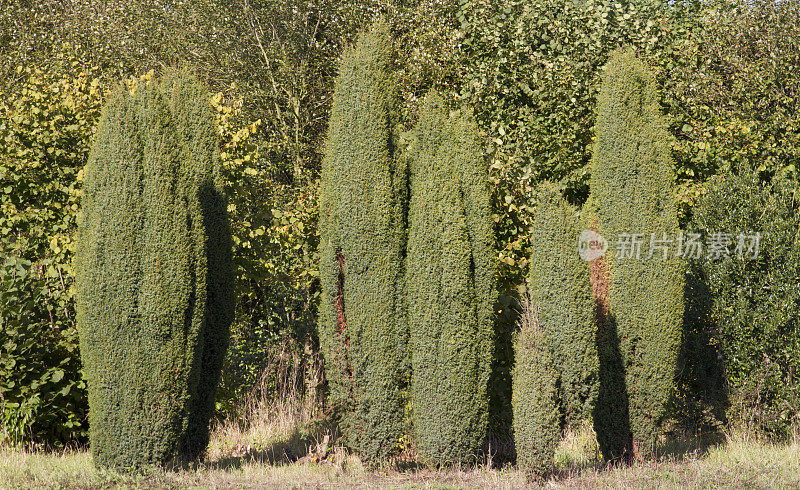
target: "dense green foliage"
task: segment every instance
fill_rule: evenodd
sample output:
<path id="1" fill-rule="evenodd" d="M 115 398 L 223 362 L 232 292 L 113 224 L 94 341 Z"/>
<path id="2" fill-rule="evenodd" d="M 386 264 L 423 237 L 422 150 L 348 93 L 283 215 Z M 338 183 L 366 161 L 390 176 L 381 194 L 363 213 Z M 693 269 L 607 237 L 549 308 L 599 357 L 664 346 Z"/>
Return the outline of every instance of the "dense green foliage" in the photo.
<path id="1" fill-rule="evenodd" d="M 93 129 L 100 115 L 102 84 L 97 68 L 83 67 L 69 51 L 71 47 L 63 46 L 43 68 L 15 66 L 14 74 L 21 79 L 0 101 L 0 261 L 8 263 L 3 267 L 6 289 L 2 291 L 2 336 L 10 342 L 3 341 L 3 362 L 7 369 L 0 379 L 3 386 L 3 434 L 17 441 L 55 443 L 84 437 L 86 433 L 84 384 L 81 378 L 72 286 L 73 235 L 80 196 L 80 172 L 86 160 Z M 38 341 L 51 346 L 51 352 L 29 349 Z M 45 377 L 57 373 L 58 381 L 49 382 Z"/>
<path id="2" fill-rule="evenodd" d="M 677 195 L 681 203 L 692 205 L 706 181 L 724 161 L 756 161 L 768 168 L 779 168 L 797 160 L 799 130 L 794 109 L 797 103 L 800 35 L 800 1 L 791 0 L 784 2 L 725 0 L 706 2 L 578 2 L 554 0 L 516 0 L 508 2 L 470 0 L 463 3 L 459 13 L 463 38 L 460 60 L 464 67 L 461 94 L 474 106 L 479 124 L 489 133 L 492 190 L 497 217 L 502 278 L 516 285 L 524 281 L 528 263 L 535 183 L 545 179 L 562 182 L 571 201 L 583 201 L 589 179 L 595 111 L 601 79 L 601 69 L 614 49 L 624 45 L 635 45 L 639 55 L 652 66 L 668 128 L 675 138 L 673 156 L 678 182 Z"/>
<path id="3" fill-rule="evenodd" d="M 492 186 L 498 222 L 498 238 L 503 279 L 514 285 L 522 283 L 526 275 L 531 244 L 530 229 L 535 212 L 535 184 L 545 179 L 561 183 L 569 199 L 580 202 L 585 199 L 593 146 L 595 109 L 601 80 L 601 69 L 612 51 L 622 45 L 632 44 L 657 66 L 680 65 L 688 44 L 696 5 L 689 2 L 677 2 L 669 5 L 653 2 L 579 2 L 556 0 L 514 0 L 510 2 L 495 2 L 488 0 L 467 0 L 463 5 L 460 17 L 464 34 L 463 48 L 464 78 L 461 95 L 475 105 L 478 122 L 489 132 Z M 659 77 L 669 81 L 670 70 Z"/>
<path id="4" fill-rule="evenodd" d="M 800 62 L 800 2 L 793 0 L 785 2 L 719 2 L 703 20 L 704 32 L 695 51 L 702 54 L 697 66 L 687 65 L 680 78 L 692 83 L 692 94 L 705 102 L 688 112 L 677 136 L 690 138 L 694 144 L 686 149 L 687 156 L 725 168 L 741 169 L 741 176 L 727 179 L 731 197 L 725 197 L 720 190 L 723 180 L 711 185 L 710 197 L 704 201 L 701 221 L 695 221 L 696 232 L 737 233 L 734 228 L 749 220 L 749 229 L 780 227 L 781 222 L 755 213 L 761 204 L 772 203 L 783 210 L 782 219 L 792 222 L 791 206 L 783 197 L 767 197 L 773 191 L 779 196 L 783 193 L 770 184 L 758 185 L 748 174 L 753 169 L 788 178 L 781 186 L 792 186 L 800 158 L 800 127 L 796 110 L 800 79 L 796 76 Z M 770 374 L 746 376 L 739 366 L 750 363 L 764 370 L 756 345 L 761 325 L 774 325 L 764 309 L 760 321 L 752 320 L 753 333 L 746 328 L 733 335 L 741 340 L 722 339 L 726 324 L 735 332 L 740 328 L 724 319 L 751 317 L 758 307 L 755 302 L 730 300 L 735 289 L 741 295 L 745 276 L 760 282 L 762 273 L 774 280 L 779 276 L 791 284 L 791 256 L 787 255 L 787 261 L 761 258 L 762 264 L 692 264 L 690 305 L 692 317 L 684 346 L 686 360 L 681 367 L 679 408 L 702 413 L 704 419 L 713 411 L 712 422 L 726 421 L 722 409 L 729 407 L 730 423 L 744 422 L 753 429 L 764 430 L 772 435 L 786 434 L 797 403 L 788 373 L 792 349 L 790 340 L 782 347 L 775 346 L 767 357 L 784 359 L 782 367 L 770 360 Z M 791 247 L 791 232 L 775 230 L 773 246 L 782 254 Z M 790 302 L 781 304 L 780 310 L 792 311 Z M 783 331 L 784 339 L 791 338 L 790 329 Z M 766 294 L 772 289 L 759 289 Z"/>
<path id="5" fill-rule="evenodd" d="M 223 105 L 233 110 L 228 135 L 235 138 L 239 129 L 261 120 L 244 145 L 235 144 L 240 155 L 227 159 L 232 162 L 248 155 L 252 158 L 226 168 L 226 188 L 230 197 L 239 298 L 230 354 L 226 362 L 220 408 L 227 413 L 243 400 L 266 370 L 267 350 L 287 346 L 302 365 L 308 361 L 304 353 L 316 350 L 315 325 L 318 297 L 316 249 L 318 176 L 337 63 L 342 49 L 379 7 L 372 1 L 206 1 L 178 2 L 115 0 L 99 4 L 90 0 L 46 5 L 24 0 L 10 0 L 0 13 L 0 55 L 6 60 L 36 65 L 51 57 L 51 46 L 66 41 L 80 46 L 80 55 L 114 78 L 137 76 L 169 65 L 190 66 L 216 91 L 224 92 Z M 13 77 L 3 77 L 7 83 L 14 83 Z M 9 65 L 0 64 L 0 74 Z"/>
<path id="6" fill-rule="evenodd" d="M 407 359 L 406 346 L 408 336 L 403 311 L 403 266 L 408 185 L 406 171 L 395 154 L 393 129 L 396 107 L 396 92 L 392 70 L 392 42 L 386 22 L 379 22 L 360 36 L 357 44 L 343 55 L 337 80 L 322 176 L 320 200 L 320 271 L 323 295 L 320 310 L 319 331 L 330 390 L 330 402 L 341 414 L 341 422 L 348 445 L 368 460 L 380 459 L 398 450 L 403 424 L 403 386 L 406 382 Z"/>
<path id="7" fill-rule="evenodd" d="M 734 422 L 748 424 L 768 433 L 786 437 L 800 422 L 800 396 L 798 375 L 800 368 L 800 226 L 797 184 L 784 173 L 774 177 L 743 167 L 713 178 L 708 191 L 695 211 L 690 228 L 706 238 L 722 232 L 730 244 L 726 248 L 726 257 L 704 254 L 700 270 L 711 299 L 710 315 L 723 358 L 727 383 L 732 391 L 731 398 L 740 401 L 732 407 L 730 415 Z M 760 234 L 757 259 L 753 257 L 755 250 L 747 251 L 755 244 L 752 235 Z"/>
<path id="8" fill-rule="evenodd" d="M 308 360 L 300 354 L 313 345 L 316 304 L 314 300 L 316 269 L 313 259 L 316 246 L 316 189 L 308 189 L 298 192 L 274 179 L 264 165 L 257 134 L 262 126 L 260 119 L 250 122 L 243 119 L 244 110 L 242 100 L 233 89 L 213 95 L 210 102 L 217 116 L 217 127 L 221 143 L 220 163 L 226 194 L 230 196 L 228 209 L 231 221 L 236 271 L 237 319 L 232 328 L 232 339 L 220 386 L 219 409 L 222 414 L 232 414 L 257 385 L 273 391 L 277 373 L 268 371 L 268 360 L 275 349 L 288 350 L 305 371 Z M 282 194 L 290 201 L 284 207 L 273 198 L 272 193 Z"/>
<path id="9" fill-rule="evenodd" d="M 561 408 L 559 404 L 558 381 L 558 366 L 545 332 L 539 324 L 539 306 L 528 300 L 518 322 L 520 328 L 515 337 L 515 363 L 512 376 L 513 382 L 513 425 L 518 465 L 533 479 L 545 477 L 552 471 L 554 466 L 553 457 L 561 436 Z"/>
<path id="10" fill-rule="evenodd" d="M 406 269 L 408 320 L 410 331 L 409 349 L 412 359 L 412 402 L 413 406 L 414 448 L 424 460 L 434 463 L 453 463 L 474 459 L 480 450 L 486 436 L 488 417 L 488 383 L 492 361 L 493 309 L 496 298 L 494 283 L 495 265 L 486 166 L 481 154 L 481 138 L 470 113 L 463 111 L 451 115 L 439 95 L 431 94 L 426 99 L 407 155 L 410 178 L 409 230 Z"/>
<path id="11" fill-rule="evenodd" d="M 319 175 L 337 68 L 342 50 L 378 12 L 386 15 L 395 39 L 400 125 L 411 127 L 423 96 L 434 86 L 448 102 L 460 98 L 474 109 L 479 127 L 487 133 L 491 193 L 500 265 L 502 320 L 496 326 L 490 409 L 490 437 L 504 436 L 511 404 L 510 377 L 514 293 L 528 277 L 536 206 L 536 184 L 543 179 L 555 180 L 573 205 L 583 201 L 589 179 L 595 109 L 603 65 L 614 48 L 630 43 L 652 67 L 667 128 L 675 138 L 672 147 L 681 220 L 687 219 L 709 176 L 732 163 L 771 172 L 796 169 L 800 153 L 797 95 L 800 91 L 800 1 L 716 0 L 705 2 L 600 2 L 448 0 L 330 0 L 138 1 L 130 0 L 47 2 L 6 0 L 0 12 L 0 259 L 10 258 L 29 273 L 14 272 L 15 284 L 4 293 L 6 326 L 26 318 L 26 337 L 59 338 L 68 353 L 75 350 L 75 323 L 71 257 L 83 166 L 105 88 L 101 80 L 126 78 L 171 65 L 193 65 L 201 78 L 222 95 L 213 98 L 222 144 L 221 162 L 234 240 L 238 313 L 216 408 L 231 416 L 257 385 L 273 392 L 278 381 L 267 362 L 279 350 L 303 371 L 317 356 L 316 322 L 319 299 L 318 213 Z M 27 398 L 28 408 L 5 405 L 4 432 L 39 442 L 84 435 L 86 428 L 78 367 L 66 369 L 59 383 L 19 387 L 16 378 L 0 379 L 10 390 L 3 396 Z M 735 363 L 756 354 L 735 352 L 746 342 L 729 341 L 726 353 L 718 358 L 717 323 L 696 300 L 687 313 L 701 320 L 685 327 L 674 417 L 707 412 L 704 397 L 726 399 L 717 382 L 723 372 L 741 372 Z M 772 397 L 763 384 L 729 380 L 733 416 L 752 412 L 753 400 L 768 400 L 759 427 L 784 435 L 792 401 L 776 388 Z M 711 295 L 700 265 L 691 280 L 692 300 Z M 34 373 L 57 372 L 61 354 L 30 361 Z M 25 363 L 21 341 L 4 352 L 9 363 Z M 612 343 L 601 342 L 605 364 L 622 360 Z M 752 306 L 743 301 L 727 307 L 725 314 L 749 316 Z M 605 386 L 626 387 L 612 376 L 622 370 L 604 369 Z M 48 397 L 70 384 L 70 397 Z M 618 334 L 603 328 L 597 333 L 604 338 Z M 492 449 L 508 447 L 493 438 Z M 321 388 L 310 376 L 308 388 Z"/>
<path id="12" fill-rule="evenodd" d="M 531 301 L 537 307 L 539 323 L 554 355 L 559 379 L 560 404 L 566 426 L 574 426 L 591 419 L 598 392 L 598 372 L 599 368 L 595 335 L 594 304 L 592 299 L 588 264 L 579 257 L 577 245 L 579 233 L 577 209 L 566 203 L 558 190 L 551 183 L 542 184 L 532 233 L 533 253 L 531 257 L 530 288 Z"/>
<path id="13" fill-rule="evenodd" d="M 682 160 L 692 159 L 696 165 L 722 170 L 732 165 L 742 165 L 772 172 L 796 165 L 800 157 L 800 127 L 796 110 L 800 91 L 800 80 L 797 76 L 800 59 L 800 2 L 796 0 L 776 2 L 765 0 L 725 0 L 711 3 L 700 19 L 702 36 L 697 36 L 696 46 L 688 54 L 697 61 L 681 66 L 681 72 L 674 75 L 675 85 L 664 86 L 664 96 L 672 98 L 683 97 L 696 101 L 683 111 L 683 118 L 671 121 L 672 132 L 682 141 L 688 140 L 692 145 L 680 145 L 675 158 Z M 690 90 L 684 89 L 688 83 Z"/>
<path id="14" fill-rule="evenodd" d="M 157 82 L 144 80 L 131 90 L 119 88 L 106 104 L 85 170 L 84 193 L 75 262 L 78 318 L 82 359 L 89 391 L 91 449 L 96 465 L 132 468 L 191 460 L 201 455 L 208 441 L 208 427 L 233 313 L 233 277 L 230 233 L 225 201 L 221 193 L 216 130 L 207 92 L 196 78 L 182 72 L 170 72 Z"/>
<path id="15" fill-rule="evenodd" d="M 536 184 L 546 179 L 558 183 L 571 203 L 580 204 L 586 198 L 593 145 L 595 109 L 602 68 L 612 51 L 622 45 L 632 44 L 638 47 L 644 57 L 663 70 L 658 72 L 659 84 L 676 86 L 665 98 L 671 112 L 683 118 L 686 106 L 694 104 L 694 84 L 675 77 L 686 66 L 695 66 L 702 56 L 693 49 L 701 16 L 696 14 L 699 4 L 694 2 L 580 2 L 556 0 L 515 0 L 500 2 L 485 0 L 465 0 L 457 13 L 460 23 L 458 61 L 462 68 L 457 89 L 461 98 L 473 106 L 479 125 L 489 135 L 486 150 L 490 165 L 490 179 L 496 231 L 502 301 L 508 321 L 498 326 L 496 367 L 492 382 L 494 405 L 507 405 L 510 396 L 507 373 L 513 361 L 510 345 L 514 298 L 528 277 L 536 203 Z"/>
<path id="16" fill-rule="evenodd" d="M 671 138 L 661 116 L 656 85 L 650 68 L 637 58 L 632 49 L 618 51 L 607 64 L 598 103 L 596 129 L 597 137 L 592 166 L 590 209 L 596 214 L 598 232 L 609 240 L 610 296 L 610 320 L 614 325 L 616 339 L 625 375 L 632 438 L 635 450 L 647 455 L 654 450 L 665 413 L 665 406 L 672 394 L 677 355 L 682 332 L 684 273 L 684 265 L 676 250 L 679 229 L 674 189 L 675 176 L 670 151 Z M 625 415 L 612 410 L 617 404 L 599 404 L 596 428 L 605 458 L 616 459 L 624 449 L 619 442 L 625 439 L 623 434 L 609 435 L 609 428 Z"/>
<path id="17" fill-rule="evenodd" d="M 86 401 L 85 384 L 80 375 L 81 365 L 78 350 L 78 333 L 74 325 L 66 328 L 53 320 L 58 317 L 49 303 L 50 297 L 45 295 L 47 279 L 28 260 L 9 257 L 0 266 L 0 419 L 2 426 L 0 441 L 14 444 L 35 442 L 52 444 L 68 442 L 86 435 Z"/>
<path id="18" fill-rule="evenodd" d="M 82 51 L 73 46 L 62 46 L 49 59 L 13 72 L 13 83 L 3 89 L 8 99 L 2 102 L 3 119 L 0 123 L 0 190 L 1 215 L 0 240 L 4 255 L 31 261 L 37 273 L 25 276 L 32 281 L 37 274 L 44 278 L 28 286 L 46 308 L 38 309 L 36 321 L 69 330 L 75 328 L 72 260 L 75 226 L 82 186 L 80 171 L 87 159 L 90 141 L 100 115 L 102 96 L 106 86 L 99 69 L 80 62 Z M 274 193 L 285 187 L 270 179 L 259 162 L 261 157 L 254 139 L 260 122 L 244 124 L 241 98 L 228 88 L 211 99 L 222 149 L 220 160 L 227 194 L 234 197 L 230 204 L 236 256 L 238 290 L 245 292 L 239 308 L 253 311 L 252 304 L 270 304 L 270 315 L 258 321 L 240 323 L 221 387 L 220 409 L 227 412 L 260 380 L 265 366 L 266 353 L 281 341 L 286 325 L 305 323 L 303 339 L 313 336 L 312 314 L 315 308 L 309 297 L 295 295 L 292 284 L 311 284 L 316 273 L 311 264 L 315 243 L 316 197 L 311 190 L 298 194 L 289 207 L 269 210 L 275 203 L 264 199 L 265 178 Z M 83 384 L 78 369 L 66 371 L 65 380 L 81 391 Z M 249 283 L 271 283 L 270 294 L 250 295 Z M 86 424 L 80 425 L 73 421 L 71 434 L 65 433 L 60 436 L 82 438 L 86 432 Z M 76 404 L 71 419 L 84 420 L 85 405 Z M 9 304 L 28 301 L 20 296 L 16 300 L 8 293 Z M 44 170 L 52 172 L 51 179 L 39 179 Z M 288 348 L 302 350 L 304 346 L 293 341 Z M 77 350 L 77 334 L 64 339 L 72 339 Z M 264 332 L 271 332 L 266 338 L 259 335 Z"/>

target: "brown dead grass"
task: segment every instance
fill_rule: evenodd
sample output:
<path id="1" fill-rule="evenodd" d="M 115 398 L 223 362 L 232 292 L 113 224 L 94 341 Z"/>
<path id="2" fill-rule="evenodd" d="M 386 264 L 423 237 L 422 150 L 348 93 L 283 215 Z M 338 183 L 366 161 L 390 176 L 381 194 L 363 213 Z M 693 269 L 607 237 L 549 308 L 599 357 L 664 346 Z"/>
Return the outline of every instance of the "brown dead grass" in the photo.
<path id="1" fill-rule="evenodd" d="M 94 468 L 89 454 L 81 449 L 54 453 L 30 452 L 7 447 L 0 449 L 0 488 L 280 488 L 488 488 L 505 489 L 526 487 L 524 475 L 513 467 L 493 468 L 485 465 L 439 469 L 402 469 L 396 465 L 370 471 L 355 457 L 336 447 L 329 448 L 326 459 L 317 462 L 278 455 L 253 447 L 299 447 L 295 434 L 304 432 L 291 425 L 285 416 L 265 417 L 263 427 L 252 427 L 250 431 L 232 432 L 230 428 L 220 428 L 214 435 L 208 462 L 175 471 L 155 470 L 145 474 L 132 476 Z M 585 428 L 569 435 L 559 448 L 556 457 L 558 475 L 543 485 L 553 488 L 800 488 L 800 443 L 775 444 L 738 433 L 729 435 L 727 442 L 706 451 L 687 447 L 655 461 L 637 463 L 629 467 L 609 468 L 601 466 L 591 429 Z M 231 444 L 232 440 L 251 445 L 249 451 Z"/>
<path id="2" fill-rule="evenodd" d="M 0 445 L 0 488 L 65 488 L 74 489 L 143 488 L 482 488 L 507 489 L 526 487 L 525 476 L 512 466 L 495 467 L 489 462 L 473 466 L 458 466 L 440 469 L 426 469 L 400 462 L 370 470 L 356 457 L 334 444 L 335 435 L 316 406 L 315 390 L 297 391 L 298 383 L 288 383 L 280 387 L 278 400 L 271 400 L 255 391 L 236 420 L 216 425 L 205 461 L 172 471 L 160 469 L 137 475 L 95 469 L 89 453 L 82 449 L 53 452 L 34 452 Z M 726 441 L 716 446 L 704 448 L 690 440 L 673 443 L 658 460 L 636 463 L 628 467 L 603 467 L 592 427 L 587 425 L 568 434 L 556 451 L 556 475 L 543 486 L 551 488 L 800 488 L 800 437 L 789 444 L 776 444 L 750 436 L 744 430 L 729 434 Z M 296 376 L 287 368 L 287 380 Z"/>

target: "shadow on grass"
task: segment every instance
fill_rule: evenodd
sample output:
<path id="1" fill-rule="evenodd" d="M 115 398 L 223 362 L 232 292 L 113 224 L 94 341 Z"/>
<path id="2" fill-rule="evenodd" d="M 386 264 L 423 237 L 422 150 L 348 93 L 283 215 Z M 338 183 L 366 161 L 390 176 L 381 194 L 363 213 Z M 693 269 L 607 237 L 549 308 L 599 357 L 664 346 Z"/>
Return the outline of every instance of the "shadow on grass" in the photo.
<path id="1" fill-rule="evenodd" d="M 666 460 L 673 461 L 680 461 L 706 455 L 710 449 L 726 442 L 726 438 L 724 434 L 717 431 L 712 432 L 691 434 L 680 433 L 668 435 L 666 439 L 656 450 L 656 456 L 654 459 L 660 461 Z"/>
<path id="2" fill-rule="evenodd" d="M 217 459 L 200 463 L 194 463 L 194 468 L 202 468 L 208 470 L 235 470 L 252 463 L 263 464 L 273 466 L 283 466 L 292 464 L 300 460 L 307 459 L 311 461 L 324 458 L 326 452 L 330 449 L 327 442 L 330 438 L 331 428 L 328 423 L 318 421 L 296 429 L 288 436 L 265 446 L 256 448 L 248 447 Z"/>
<path id="3" fill-rule="evenodd" d="M 688 433 L 680 426 L 676 425 L 665 437 L 656 449 L 654 456 L 649 458 L 628 460 L 622 459 L 608 462 L 603 459 L 593 431 L 588 426 L 576 432 L 569 433 L 561 443 L 556 453 L 554 470 L 549 479 L 556 483 L 591 474 L 605 474 L 620 468 L 663 463 L 674 463 L 704 458 L 711 449 L 727 442 L 725 435 L 717 431 Z"/>

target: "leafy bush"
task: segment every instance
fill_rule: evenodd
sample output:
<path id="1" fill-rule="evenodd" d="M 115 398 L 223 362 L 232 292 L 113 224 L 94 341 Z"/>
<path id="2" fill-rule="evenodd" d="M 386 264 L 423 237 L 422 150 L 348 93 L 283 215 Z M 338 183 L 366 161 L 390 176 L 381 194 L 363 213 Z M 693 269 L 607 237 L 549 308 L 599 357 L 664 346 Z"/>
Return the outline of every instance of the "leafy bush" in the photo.
<path id="1" fill-rule="evenodd" d="M 409 236 L 406 269 L 408 317 L 412 363 L 412 397 L 415 440 L 414 448 L 425 461 L 439 464 L 460 462 L 475 458 L 481 448 L 487 433 L 488 409 L 488 383 L 492 359 L 495 264 L 485 163 L 481 155 L 481 138 L 470 113 L 461 111 L 451 115 L 438 95 L 432 94 L 425 100 L 407 157 L 410 176 Z"/>
<path id="2" fill-rule="evenodd" d="M 0 419 L 2 423 L 1 442 L 61 444 L 86 437 L 86 395 L 78 349 L 78 335 L 75 326 L 65 327 L 56 321 L 60 314 L 49 302 L 49 297 L 44 294 L 47 289 L 47 279 L 28 260 L 11 257 L 0 264 Z"/>
<path id="3" fill-rule="evenodd" d="M 4 433 L 18 442 L 58 443 L 85 437 L 85 393 L 80 372 L 72 284 L 73 237 L 81 192 L 80 173 L 85 163 L 94 128 L 100 116 L 103 85 L 98 69 L 80 64 L 69 45 L 57 49 L 47 66 L 18 66 L 13 73 L 19 82 L 2 87 L 0 105 L 0 246 L 6 290 L 2 292 L 2 336 L 8 340 L 3 353 L 3 363 L 8 369 L 0 379 L 4 386 Z M 37 338 L 52 348 L 51 354 L 31 347 Z M 64 377 L 57 381 L 46 381 L 52 375 Z"/>
<path id="4" fill-rule="evenodd" d="M 612 335 L 605 339 L 615 345 L 603 347 L 603 355 L 618 348 L 620 363 L 610 362 L 601 357 L 601 369 L 623 368 L 628 401 L 631 434 L 615 433 L 624 428 L 618 422 L 627 417 L 617 409 L 623 405 L 602 395 L 604 389 L 617 393 L 620 387 L 600 387 L 601 397 L 597 408 L 596 429 L 603 454 L 608 459 L 616 459 L 626 454 L 627 439 L 632 441 L 634 450 L 646 455 L 654 451 L 665 414 L 665 407 L 672 393 L 684 311 L 683 296 L 685 267 L 672 242 L 677 239 L 679 230 L 674 188 L 675 176 L 670 151 L 671 139 L 660 111 L 658 94 L 651 69 L 629 49 L 616 52 L 607 63 L 598 103 L 596 129 L 597 135 L 592 164 L 591 191 L 589 209 L 596 216 L 598 232 L 609 240 L 610 297 L 610 318 Z"/>
<path id="5" fill-rule="evenodd" d="M 208 427 L 221 366 L 226 350 L 234 303 L 230 231 L 225 200 L 221 193 L 216 130 L 207 93 L 198 80 L 185 73 L 169 73 L 158 82 L 144 81 L 130 90 L 119 88 L 105 107 L 85 172 L 84 195 L 76 258 L 78 320 L 80 328 L 81 354 L 89 388 L 90 440 L 95 464 L 128 469 L 191 460 L 200 456 L 208 442 Z"/>
<path id="6" fill-rule="evenodd" d="M 243 101 L 234 87 L 211 96 L 220 142 L 220 162 L 232 228 L 236 274 L 237 305 L 236 318 L 231 330 L 231 344 L 223 371 L 218 398 L 218 410 L 224 416 L 233 415 L 254 388 L 276 390 L 276 384 L 265 383 L 261 376 L 274 376 L 279 373 L 265 373 L 271 353 L 277 348 L 291 346 L 290 352 L 303 373 L 313 360 L 305 352 L 315 349 L 316 300 L 318 296 L 317 271 L 315 256 L 318 240 L 317 227 L 317 189 L 296 189 L 275 179 L 261 152 L 258 136 L 262 121 L 246 121 Z"/>
<path id="7" fill-rule="evenodd" d="M 524 470 L 530 479 L 541 479 L 549 475 L 553 468 L 553 458 L 560 439 L 562 411 L 559 402 L 557 361 L 552 351 L 546 334 L 539 324 L 539 307 L 528 297 L 518 322 L 519 328 L 515 340 L 515 363 L 512 376 L 513 382 L 512 396 L 514 437 L 519 467 Z"/>
<path id="8" fill-rule="evenodd" d="M 679 139 L 674 156 L 678 162 L 685 162 L 683 174 L 693 167 L 706 181 L 717 169 L 724 170 L 729 166 L 743 165 L 773 172 L 792 166 L 800 159 L 800 128 L 797 124 L 797 95 L 800 90 L 800 80 L 796 75 L 800 65 L 800 0 L 774 1 L 717 0 L 706 4 L 702 15 L 697 17 L 696 41 L 680 54 L 691 62 L 677 64 L 670 81 L 663 88 L 664 104 L 672 117 L 670 121 L 671 132 Z"/>
<path id="9" fill-rule="evenodd" d="M 730 414 L 732 421 L 769 434 L 785 437 L 800 425 L 800 399 L 798 395 L 798 374 L 800 370 L 800 282 L 800 216 L 797 181 L 784 172 L 774 177 L 745 167 L 735 168 L 712 179 L 707 193 L 700 202 L 692 217 L 691 229 L 707 238 L 721 232 L 730 240 L 726 258 L 717 259 L 705 253 L 699 265 L 702 279 L 711 298 L 710 319 L 721 351 L 732 404 Z M 744 258 L 740 258 L 740 239 L 746 248 L 754 244 L 752 235 L 761 234 L 757 258 L 744 250 Z"/>
<path id="10" fill-rule="evenodd" d="M 533 241 L 533 254 L 531 258 L 530 287 L 530 299 L 537 309 L 539 324 L 553 353 L 558 377 L 560 404 L 565 425 L 573 427 L 591 419 L 597 396 L 598 386 L 598 360 L 595 334 L 594 305 L 591 293 L 589 266 L 578 256 L 577 239 L 579 235 L 577 209 L 565 202 L 560 192 L 550 182 L 540 185 L 540 193 L 532 235 Z"/>
<path id="11" fill-rule="evenodd" d="M 392 41 L 387 23 L 380 21 L 361 35 L 355 47 L 347 50 L 342 59 L 336 84 L 325 160 L 323 165 L 320 200 L 320 270 L 322 289 L 319 326 L 331 403 L 341 413 L 341 423 L 347 444 L 368 460 L 382 459 L 397 451 L 403 427 L 404 410 L 402 393 L 407 376 L 407 331 L 403 308 L 403 268 L 408 184 L 406 170 L 395 156 L 393 138 L 396 97 L 391 61 Z"/>

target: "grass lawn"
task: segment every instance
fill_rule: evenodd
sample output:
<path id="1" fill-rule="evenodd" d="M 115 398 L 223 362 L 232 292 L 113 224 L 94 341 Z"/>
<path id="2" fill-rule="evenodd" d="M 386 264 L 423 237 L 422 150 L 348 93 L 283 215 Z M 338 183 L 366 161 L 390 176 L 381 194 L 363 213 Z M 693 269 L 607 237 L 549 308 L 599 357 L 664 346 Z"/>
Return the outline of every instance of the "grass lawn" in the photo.
<path id="1" fill-rule="evenodd" d="M 89 454 L 81 449 L 55 453 L 29 452 L 11 448 L 0 448 L 0 488 L 314 488 L 318 487 L 401 488 L 517 488 L 525 486 L 524 475 L 512 467 L 496 468 L 483 464 L 470 468 L 452 468 L 440 470 L 386 468 L 381 470 L 368 470 L 354 457 L 345 455 L 342 450 L 332 449 L 324 461 L 315 463 L 307 458 L 292 462 L 287 457 L 295 443 L 290 437 L 271 447 L 253 448 L 251 440 L 245 448 L 240 444 L 253 434 L 241 433 L 237 435 L 217 430 L 209 452 L 209 462 L 176 471 L 159 470 L 134 476 L 94 468 Z M 574 435 L 563 443 L 557 456 L 558 475 L 543 484 L 547 487 L 566 488 L 800 488 L 800 443 L 776 445 L 737 435 L 705 451 L 683 451 L 652 462 L 642 462 L 626 468 L 603 468 L 596 459 L 596 450 L 586 433 Z"/>

